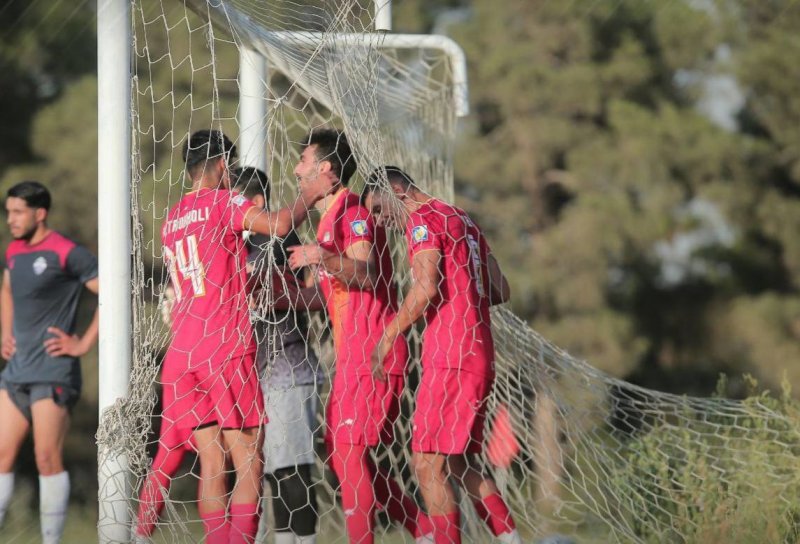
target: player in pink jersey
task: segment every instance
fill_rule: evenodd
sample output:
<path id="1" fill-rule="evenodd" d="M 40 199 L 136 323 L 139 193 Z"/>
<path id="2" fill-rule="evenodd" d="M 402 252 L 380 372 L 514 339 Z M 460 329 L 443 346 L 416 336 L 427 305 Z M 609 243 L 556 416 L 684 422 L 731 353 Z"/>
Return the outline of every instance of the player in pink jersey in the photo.
<path id="1" fill-rule="evenodd" d="M 460 543 L 460 517 L 455 492 L 447 479 L 450 475 L 466 489 L 479 515 L 501 542 L 519 543 L 520 539 L 509 511 L 491 477 L 481 472 L 473 454 L 481 452 L 486 405 L 494 379 L 494 351 L 489 312 L 490 305 L 508 301 L 509 287 L 480 230 L 465 212 L 419 190 L 408 175 L 395 166 L 372 173 L 364 201 L 379 223 L 404 229 L 407 238 L 413 282 L 395 318 L 388 325 L 371 358 L 376 378 L 384 378 L 383 362 L 395 340 L 422 317 L 426 325 L 422 341 L 422 377 L 417 394 L 412 437 L 413 462 L 436 543 Z M 376 189 L 385 172 L 392 194 Z"/>
<path id="2" fill-rule="evenodd" d="M 260 452 L 260 427 L 263 422 L 263 402 L 254 361 L 255 346 L 249 317 L 246 287 L 246 252 L 242 232 L 248 230 L 258 233 L 282 236 L 305 219 L 307 207 L 331 191 L 322 184 L 303 189 L 292 207 L 272 213 L 256 206 L 243 196 L 230 191 L 232 162 L 236 149 L 220 131 L 204 130 L 193 134 L 184 147 L 185 170 L 192 183 L 191 190 L 170 211 L 162 227 L 162 245 L 176 298 L 172 314 L 172 336 L 164 364 L 175 378 L 164 382 L 165 397 L 174 399 L 164 410 L 164 418 L 181 429 L 190 429 L 200 461 L 200 498 L 198 508 L 204 523 L 209 543 L 252 542 L 257 531 L 262 463 Z M 236 484 L 228 499 L 226 464 L 229 459 L 236 474 Z"/>
<path id="3" fill-rule="evenodd" d="M 389 475 L 375 466 L 369 450 L 391 437 L 393 424 L 398 412 L 408 354 L 405 338 L 399 334 L 388 349 L 383 370 L 389 378 L 382 381 L 375 381 L 371 374 L 370 355 L 387 323 L 393 319 L 397 308 L 397 294 L 392 282 L 392 264 L 384 229 L 375 226 L 369 213 L 360 203 L 360 197 L 347 189 L 347 183 L 357 168 L 345 136 L 336 130 L 319 130 L 309 135 L 295 170 L 300 185 L 332 184 L 334 189 L 317 207 L 323 212 L 317 231 L 317 243 L 290 248 L 289 265 L 295 269 L 307 266 L 317 266 L 319 288 L 325 301 L 332 327 L 336 358 L 336 371 L 326 412 L 327 436 L 331 464 L 339 479 L 349 538 L 353 543 L 372 544 L 374 537 L 374 513 L 378 502 L 393 519 L 401 522 L 413 536 L 418 537 L 418 507 Z M 312 308 L 319 299 L 316 287 L 300 292 L 305 307 Z"/>

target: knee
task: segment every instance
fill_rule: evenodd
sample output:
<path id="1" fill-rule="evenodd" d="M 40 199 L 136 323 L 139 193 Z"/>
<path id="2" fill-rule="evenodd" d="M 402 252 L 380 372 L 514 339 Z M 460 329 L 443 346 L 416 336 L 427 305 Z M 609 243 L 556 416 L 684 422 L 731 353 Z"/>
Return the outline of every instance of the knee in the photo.
<path id="1" fill-rule="evenodd" d="M 200 462 L 200 467 L 201 477 L 206 478 L 211 478 L 220 476 L 225 474 L 226 457 L 224 451 L 220 448 L 206 447 L 198 455 Z"/>
<path id="2" fill-rule="evenodd" d="M 57 447 L 49 446 L 35 446 L 35 459 L 38 471 L 40 475 L 46 476 L 59 473 L 63 471 L 61 452 Z"/>
<path id="3" fill-rule="evenodd" d="M 431 459 L 424 456 L 415 454 L 412 458 L 412 464 L 415 475 L 420 485 L 425 486 L 430 483 L 431 483 L 440 476 L 441 468 L 435 465 Z"/>

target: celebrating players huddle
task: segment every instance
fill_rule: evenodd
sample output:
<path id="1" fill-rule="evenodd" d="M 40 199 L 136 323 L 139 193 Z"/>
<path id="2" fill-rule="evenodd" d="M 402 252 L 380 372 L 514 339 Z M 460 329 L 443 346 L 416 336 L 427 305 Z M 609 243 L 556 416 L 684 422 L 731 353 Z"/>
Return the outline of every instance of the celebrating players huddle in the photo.
<path id="1" fill-rule="evenodd" d="M 421 191 L 401 168 L 386 165 L 372 172 L 361 195 L 347 188 L 357 164 L 344 134 L 334 129 L 315 130 L 302 141 L 300 159 L 294 171 L 299 193 L 291 207 L 269 211 L 269 181 L 264 173 L 252 168 L 234 169 L 237 148 L 216 129 L 195 132 L 182 151 L 191 188 L 169 212 L 161 231 L 164 260 L 170 278 L 166 319 L 173 333 L 162 365 L 163 405 L 158 452 L 142 489 L 134 539 L 146 543 L 155 528 L 170 484 L 186 452 L 196 452 L 199 462 L 198 508 L 208 544 L 255 542 L 259 527 L 262 475 L 272 488 L 276 544 L 315 543 L 317 512 L 312 475 L 316 404 L 321 376 L 317 359 L 307 342 L 307 312 L 326 310 L 332 334 L 335 368 L 325 413 L 327 459 L 338 479 L 349 542 L 372 544 L 376 511 L 381 508 L 419 543 L 460 543 L 461 523 L 454 483 L 463 489 L 494 536 L 501 542 L 520 542 L 511 514 L 493 481 L 474 460 L 481 451 L 488 398 L 494 381 L 494 355 L 489 306 L 509 300 L 509 287 L 479 228 L 463 211 Z M 405 334 L 419 320 L 424 323 L 421 357 L 422 376 L 416 395 L 412 440 L 413 464 L 423 502 L 420 506 L 373 460 L 372 449 L 391 440 L 410 357 Z M 21 433 L 38 394 L 7 370 L 0 385 L 0 411 L 18 407 Z M 404 231 L 413 282 L 400 304 L 386 228 Z M 92 263 L 61 240 L 53 252 L 65 273 L 96 290 Z M 294 231 L 314 208 L 320 212 L 314 243 L 302 244 Z M 97 333 L 91 331 L 73 352 L 44 340 L 49 355 L 79 355 Z M 14 353 L 13 337 L 8 341 L 7 296 L 2 294 L 3 357 Z M 18 267 L 32 258 L 35 239 L 14 243 Z M 48 393 L 56 408 L 70 406 L 68 394 Z M 0 522 L 3 514 L 4 474 L 0 473 Z M 52 381 L 74 387 L 68 376 Z M 58 463 L 47 468 L 48 474 L 63 470 Z M 58 343 L 68 334 L 51 332 Z M 18 354 L 21 343 L 14 314 Z M 30 400 L 18 400 L 24 389 Z"/>

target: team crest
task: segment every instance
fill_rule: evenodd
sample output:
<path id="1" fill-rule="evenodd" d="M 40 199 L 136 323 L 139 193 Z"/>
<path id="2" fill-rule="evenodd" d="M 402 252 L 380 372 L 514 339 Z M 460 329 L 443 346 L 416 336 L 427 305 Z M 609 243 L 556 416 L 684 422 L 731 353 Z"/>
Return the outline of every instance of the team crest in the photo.
<path id="1" fill-rule="evenodd" d="M 245 204 L 246 203 L 248 199 L 243 195 L 239 194 L 232 199 L 233 204 L 237 206 L 241 206 Z"/>
<path id="2" fill-rule="evenodd" d="M 38 276 L 42 274 L 47 268 L 47 264 L 46 260 L 43 256 L 39 256 L 38 258 L 34 260 L 33 265 L 33 269 L 34 273 Z"/>
<path id="3" fill-rule="evenodd" d="M 365 220 L 357 220 L 351 222 L 351 228 L 353 233 L 357 236 L 364 236 L 368 234 L 368 229 L 367 224 Z"/>
<path id="4" fill-rule="evenodd" d="M 325 232 L 323 236 L 323 242 L 325 243 L 330 242 L 331 238 L 331 234 L 328 230 L 328 232 Z"/>
<path id="5" fill-rule="evenodd" d="M 426 225 L 414 226 L 411 233 L 412 239 L 415 243 L 420 243 L 428 240 L 428 229 Z"/>

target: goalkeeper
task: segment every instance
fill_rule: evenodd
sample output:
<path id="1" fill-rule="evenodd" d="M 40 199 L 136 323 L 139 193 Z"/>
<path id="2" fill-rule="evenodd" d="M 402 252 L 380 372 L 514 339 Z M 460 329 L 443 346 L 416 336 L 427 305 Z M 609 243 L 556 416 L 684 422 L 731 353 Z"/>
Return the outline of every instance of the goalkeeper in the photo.
<path id="1" fill-rule="evenodd" d="M 316 419 L 318 387 L 323 377 L 316 354 L 307 345 L 308 324 L 306 313 L 291 310 L 286 297 L 281 296 L 284 284 L 296 285 L 303 271 L 283 275 L 287 262 L 286 248 L 300 244 L 299 238 L 293 230 L 286 237 L 272 241 L 265 235 L 249 235 L 248 240 L 248 269 L 251 275 L 251 291 L 255 297 L 254 328 L 257 344 L 256 361 L 261 382 L 268 422 L 265 426 L 264 451 L 264 472 L 271 488 L 272 506 L 275 523 L 274 544 L 313 544 L 316 540 L 317 510 L 316 494 L 311 473 L 316 457 L 314 447 L 314 431 L 318 426 Z M 263 209 L 268 209 L 270 185 L 265 173 L 251 166 L 237 171 L 235 189 Z M 272 274 L 272 286 L 275 291 L 275 297 L 267 296 L 267 291 L 259 291 L 262 279 Z"/>
<path id="2" fill-rule="evenodd" d="M 422 317 L 426 324 L 422 342 L 422 377 L 417 393 L 412 439 L 413 461 L 435 542 L 461 543 L 460 515 L 454 489 L 449 482 L 449 476 L 466 489 L 479 515 L 502 543 L 520 543 L 512 517 L 493 480 L 479 469 L 474 454 L 481 453 L 487 400 L 494 380 L 494 349 L 490 321 L 489 305 L 508 301 L 509 287 L 482 233 L 465 212 L 419 190 L 408 175 L 395 166 L 384 169 L 390 191 L 376 190 L 383 178 L 382 170 L 374 171 L 368 182 L 365 203 L 380 224 L 405 227 L 413 284 L 395 318 L 389 323 L 372 356 L 373 372 L 378 379 L 385 379 L 384 361 L 396 340 Z"/>

